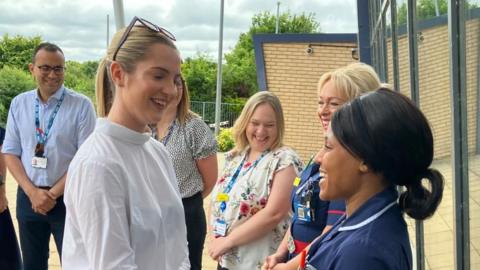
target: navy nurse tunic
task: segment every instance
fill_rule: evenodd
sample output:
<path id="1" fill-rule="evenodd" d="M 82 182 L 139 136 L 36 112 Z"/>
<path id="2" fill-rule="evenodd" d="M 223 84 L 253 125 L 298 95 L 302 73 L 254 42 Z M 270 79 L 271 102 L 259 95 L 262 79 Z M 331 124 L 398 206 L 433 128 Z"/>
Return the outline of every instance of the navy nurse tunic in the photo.
<path id="1" fill-rule="evenodd" d="M 329 232 L 312 244 L 307 257 L 306 269 L 312 270 L 317 269 L 327 270 L 332 269 L 342 270 L 361 269 L 377 270 L 394 269 L 403 270 L 412 268 L 412 256 L 406 224 L 402 216 L 401 210 L 397 202 L 398 194 L 394 187 L 390 187 L 371 198 L 352 215 L 348 218 L 342 217 Z"/>
<path id="2" fill-rule="evenodd" d="M 321 178 L 319 171 L 320 164 L 312 163 L 305 168 L 302 172 L 298 183 L 295 183 L 291 194 L 292 208 L 294 214 L 290 228 L 290 233 L 292 238 L 289 242 L 289 259 L 297 255 L 316 238 L 321 235 L 326 225 L 332 226 L 344 213 L 345 209 L 345 204 L 343 200 L 335 201 L 324 201 L 320 199 L 319 194 L 320 193 L 319 182 Z M 304 206 L 308 203 L 308 207 Z"/>

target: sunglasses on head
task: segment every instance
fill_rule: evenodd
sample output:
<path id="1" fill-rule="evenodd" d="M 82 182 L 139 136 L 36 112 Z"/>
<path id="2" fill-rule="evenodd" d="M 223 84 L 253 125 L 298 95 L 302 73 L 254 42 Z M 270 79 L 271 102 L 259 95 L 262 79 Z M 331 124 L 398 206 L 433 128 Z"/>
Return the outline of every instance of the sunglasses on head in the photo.
<path id="1" fill-rule="evenodd" d="M 124 44 L 127 39 L 129 34 L 133 28 L 137 23 L 138 22 L 140 23 L 147 28 L 152 31 L 161 33 L 162 34 L 173 41 L 177 41 L 176 40 L 173 34 L 164 28 L 156 25 L 142 18 L 135 16 L 130 23 L 124 33 L 113 55 L 112 60 L 116 60 L 116 56 L 118 53 L 122 45 Z"/>

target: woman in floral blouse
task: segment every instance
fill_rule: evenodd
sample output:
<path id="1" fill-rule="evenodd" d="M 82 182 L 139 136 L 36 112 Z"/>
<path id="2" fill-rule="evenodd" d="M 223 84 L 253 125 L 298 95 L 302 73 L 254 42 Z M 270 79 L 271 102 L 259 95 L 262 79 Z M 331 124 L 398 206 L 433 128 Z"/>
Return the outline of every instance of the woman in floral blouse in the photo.
<path id="1" fill-rule="evenodd" d="M 240 116 L 235 123 L 233 130 L 236 148 L 227 154 L 225 167 L 212 193 L 210 232 L 213 237 L 209 244 L 209 255 L 219 263 L 218 269 L 260 269 L 266 256 L 275 251 L 280 243 L 289 225 L 290 195 L 294 180 L 301 170 L 301 162 L 297 154 L 290 148 L 283 145 L 284 127 L 283 113 L 279 99 L 272 93 L 264 91 L 252 96 L 246 104 Z"/>

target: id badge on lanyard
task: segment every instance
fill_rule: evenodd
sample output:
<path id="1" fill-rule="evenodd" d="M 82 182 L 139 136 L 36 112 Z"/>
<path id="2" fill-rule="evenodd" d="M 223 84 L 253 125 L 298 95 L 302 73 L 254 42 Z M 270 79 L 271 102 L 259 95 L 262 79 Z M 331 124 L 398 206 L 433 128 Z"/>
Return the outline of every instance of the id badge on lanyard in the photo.
<path id="1" fill-rule="evenodd" d="M 47 127 L 44 132 L 40 127 L 39 110 L 39 101 L 37 98 L 35 101 L 35 135 L 37 142 L 34 151 L 34 155 L 32 158 L 31 164 L 33 168 L 37 168 L 46 169 L 47 167 L 47 158 L 45 155 L 45 147 L 48 136 L 54 120 L 57 114 L 64 99 L 65 95 L 65 90 L 64 90 L 53 111 L 50 117 L 48 122 Z"/>
<path id="2" fill-rule="evenodd" d="M 245 156 L 228 183 L 223 192 L 217 195 L 216 201 L 220 203 L 219 209 L 223 214 L 227 207 L 227 203 L 230 199 L 229 194 L 238 178 L 243 167 L 245 163 L 246 157 Z M 217 237 L 225 236 L 227 232 L 227 222 L 221 218 L 217 218 L 213 225 L 213 232 L 216 238 Z M 247 171 L 257 166 L 261 159 L 265 156 L 268 151 L 264 151 L 252 164 L 247 170 Z"/>
<path id="3" fill-rule="evenodd" d="M 216 219 L 213 225 L 213 232 L 215 237 L 221 237 L 226 236 L 227 228 L 227 224 L 224 219 L 219 218 L 217 219 Z M 223 213 L 226 207 L 226 203 L 229 199 L 229 195 L 226 193 L 219 193 L 217 196 L 216 201 L 221 203 L 220 204 L 220 209 Z"/>
<path id="4" fill-rule="evenodd" d="M 311 180 L 309 178 L 301 188 L 299 191 L 300 191 L 298 195 L 300 197 L 300 201 L 295 203 L 295 207 L 298 219 L 305 222 L 310 222 L 315 220 L 314 213 L 314 209 L 312 208 L 313 192 L 313 188 L 314 188 Z"/>
<path id="5" fill-rule="evenodd" d="M 47 166 L 47 159 L 44 155 L 44 144 L 38 143 L 36 144 L 34 156 L 32 157 L 32 161 L 31 163 L 32 167 L 36 168 L 40 168 L 45 169 Z"/>
<path id="6" fill-rule="evenodd" d="M 45 157 L 38 157 L 34 156 L 32 159 L 32 167 L 37 168 L 46 169 L 47 167 L 47 158 Z"/>
<path id="7" fill-rule="evenodd" d="M 227 226 L 226 222 L 222 219 L 219 219 L 215 220 L 213 231 L 215 236 L 216 237 L 221 237 L 226 236 L 227 228 Z"/>

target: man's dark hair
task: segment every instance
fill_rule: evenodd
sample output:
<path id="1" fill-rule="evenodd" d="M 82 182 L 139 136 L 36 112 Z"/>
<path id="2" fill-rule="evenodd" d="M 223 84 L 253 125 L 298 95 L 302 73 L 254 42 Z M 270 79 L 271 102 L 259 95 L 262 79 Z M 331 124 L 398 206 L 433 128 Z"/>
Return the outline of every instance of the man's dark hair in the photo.
<path id="1" fill-rule="evenodd" d="M 55 52 L 59 51 L 63 56 L 64 54 L 61 48 L 55 44 L 47 42 L 42 42 L 44 43 L 41 43 L 36 47 L 32 56 L 32 63 L 35 63 L 35 59 L 38 52 L 39 51 L 43 49 L 49 52 Z"/>

